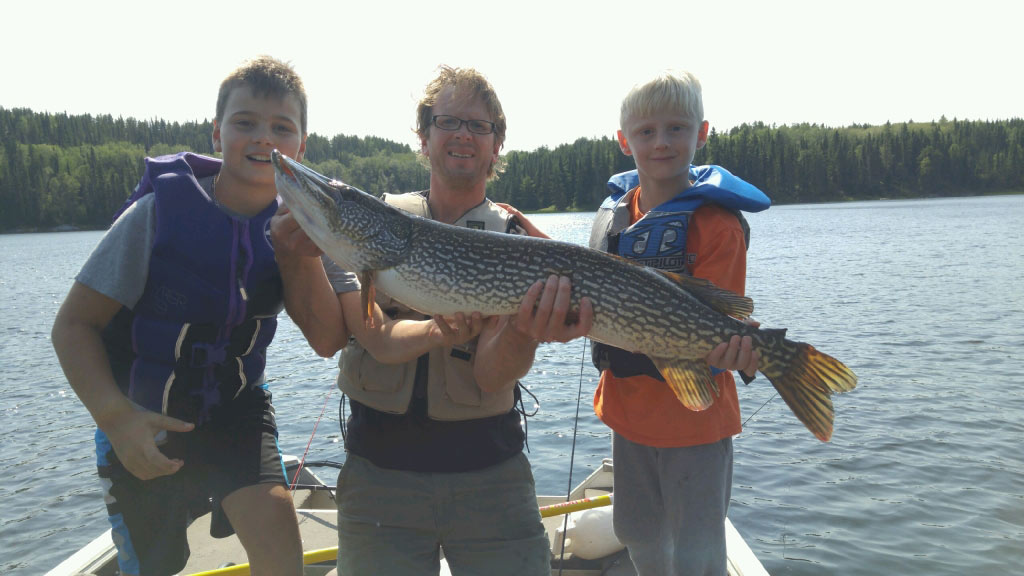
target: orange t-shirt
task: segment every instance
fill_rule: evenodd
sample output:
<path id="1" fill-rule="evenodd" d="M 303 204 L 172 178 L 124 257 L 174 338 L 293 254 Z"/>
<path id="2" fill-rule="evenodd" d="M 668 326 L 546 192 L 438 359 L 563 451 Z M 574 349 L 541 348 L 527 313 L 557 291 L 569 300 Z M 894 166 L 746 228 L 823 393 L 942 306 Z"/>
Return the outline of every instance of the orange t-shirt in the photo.
<path id="1" fill-rule="evenodd" d="M 715 377 L 720 393 L 708 409 L 700 412 L 692 411 L 683 406 L 666 383 L 644 375 L 618 379 L 605 369 L 601 376 L 594 400 L 595 414 L 617 433 L 636 443 L 654 447 L 681 447 L 713 443 L 741 432 L 740 415 L 735 382 L 731 372 L 722 372 Z M 691 215 L 688 226 L 686 249 L 689 272 L 695 277 L 707 279 L 720 287 L 743 295 L 745 287 L 746 249 L 743 230 L 734 214 L 714 204 L 704 204 Z M 639 188 L 631 200 L 631 223 L 635 223 L 642 215 L 638 210 Z"/>

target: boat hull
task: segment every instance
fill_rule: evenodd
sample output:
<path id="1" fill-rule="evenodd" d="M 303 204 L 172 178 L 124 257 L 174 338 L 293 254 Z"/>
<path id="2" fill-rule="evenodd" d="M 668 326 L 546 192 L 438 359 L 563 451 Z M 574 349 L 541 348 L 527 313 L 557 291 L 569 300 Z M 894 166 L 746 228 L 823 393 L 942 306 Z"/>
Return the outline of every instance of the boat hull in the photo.
<path id="1" fill-rule="evenodd" d="M 337 547 L 337 513 L 333 490 L 307 467 L 302 470 L 298 484 L 304 487 L 293 492 L 303 544 L 305 551 L 330 549 Z M 586 559 L 570 554 L 561 554 L 565 514 L 543 518 L 552 551 L 552 575 L 571 576 L 636 576 L 625 549 L 600 558 Z M 241 565 L 247 562 L 244 550 L 236 537 L 214 539 L 209 534 L 210 514 L 194 521 L 187 531 L 191 555 L 182 574 L 195 574 L 218 569 L 227 565 Z M 45 576 L 115 576 L 117 572 L 116 552 L 108 530 L 49 572 Z M 726 531 L 729 576 L 769 576 L 767 572 L 727 518 Z M 606 459 L 569 494 L 569 501 L 597 497 L 612 492 L 613 465 L 610 459 Z M 304 576 L 324 576 L 334 568 L 334 561 L 322 559 L 305 567 Z M 538 496 L 538 506 L 542 507 L 567 502 L 566 496 Z M 442 559 L 441 576 L 451 574 Z M 602 529 L 611 530 L 610 522 Z"/>

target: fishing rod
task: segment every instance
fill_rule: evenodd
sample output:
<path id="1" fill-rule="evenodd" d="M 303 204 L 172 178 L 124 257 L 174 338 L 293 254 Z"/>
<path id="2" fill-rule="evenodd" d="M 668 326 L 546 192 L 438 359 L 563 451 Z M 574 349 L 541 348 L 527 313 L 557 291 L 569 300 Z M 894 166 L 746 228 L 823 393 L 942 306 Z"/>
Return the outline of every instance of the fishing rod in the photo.
<path id="1" fill-rule="evenodd" d="M 337 547 L 307 551 L 303 555 L 303 565 L 306 565 L 336 560 L 338 551 Z M 250 574 L 250 567 L 248 563 L 221 568 L 213 570 L 200 572 L 192 574 L 191 576 L 246 576 Z"/>
<path id="2" fill-rule="evenodd" d="M 299 475 L 304 466 L 309 450 L 319 424 L 325 412 L 326 408 L 334 389 L 334 385 L 332 385 L 331 389 L 326 397 L 320 414 L 315 423 L 306 447 L 301 459 L 299 462 L 291 481 L 290 486 L 290 491 L 293 493 L 296 487 Z"/>
<path id="3" fill-rule="evenodd" d="M 574 464 L 575 448 L 578 427 L 580 404 L 582 393 L 582 386 L 588 339 L 583 337 L 583 352 L 581 357 L 581 361 L 577 399 L 576 412 L 574 421 L 573 436 L 570 458 L 568 487 L 566 499 L 568 500 L 571 496 L 572 488 L 572 476 Z M 565 544 L 566 538 L 562 536 L 561 547 L 559 557 L 559 576 L 561 576 L 564 566 Z M 568 525 L 568 515 L 566 515 L 563 524 L 563 535 L 567 533 Z"/>
<path id="4" fill-rule="evenodd" d="M 613 505 L 613 493 L 609 493 L 598 496 L 545 506 L 540 508 L 542 518 L 546 518 L 561 515 L 566 515 L 573 512 L 591 509 L 606 506 Z"/>
<path id="5" fill-rule="evenodd" d="M 776 397 L 778 393 L 776 392 L 756 410 L 752 414 L 746 418 L 741 425 L 741 427 L 745 427 L 748 422 L 762 409 Z"/>

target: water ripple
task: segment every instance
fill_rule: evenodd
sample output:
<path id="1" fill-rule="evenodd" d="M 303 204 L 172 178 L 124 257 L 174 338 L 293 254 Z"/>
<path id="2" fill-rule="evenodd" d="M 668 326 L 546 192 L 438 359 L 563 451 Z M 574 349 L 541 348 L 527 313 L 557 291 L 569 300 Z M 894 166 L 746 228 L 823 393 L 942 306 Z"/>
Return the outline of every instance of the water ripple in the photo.
<path id="1" fill-rule="evenodd" d="M 835 436 L 829 444 L 820 443 L 803 428 L 763 377 L 739 390 L 745 431 L 735 439 L 735 478 L 729 515 L 772 575 L 1009 574 L 1024 560 L 1024 455 L 1019 447 L 1024 434 L 1024 389 L 1017 381 L 1024 370 L 1024 255 L 1019 230 L 1024 230 L 1024 196 L 779 207 L 749 217 L 753 230 L 747 286 L 761 320 L 842 359 L 857 372 L 861 383 L 854 392 L 836 397 Z M 0 464 L 3 468 L 0 573 L 18 575 L 41 574 L 106 528 L 92 450 L 92 422 L 62 376 L 49 342 L 49 327 L 77 269 L 100 237 L 99 232 L 0 236 L 0 314 L 8 321 L 0 331 L 0 363 L 7 372 L 2 387 Z M 528 420 L 530 457 L 540 493 L 563 494 L 569 485 L 568 459 L 574 458 L 573 483 L 610 455 L 610 434 L 591 411 L 597 373 L 585 359 L 581 384 L 581 342 L 539 347 L 537 363 L 523 383 L 536 395 L 541 410 Z M 341 459 L 334 360 L 317 358 L 292 323 L 284 318 L 269 356 L 268 378 L 278 410 L 282 449 L 302 454 L 327 396 L 331 397 L 308 458 Z M 563 239 L 583 244 L 589 234 L 590 214 L 534 216 L 537 225 Z M 969 242 L 951 242 L 954 230 L 972 230 Z"/>

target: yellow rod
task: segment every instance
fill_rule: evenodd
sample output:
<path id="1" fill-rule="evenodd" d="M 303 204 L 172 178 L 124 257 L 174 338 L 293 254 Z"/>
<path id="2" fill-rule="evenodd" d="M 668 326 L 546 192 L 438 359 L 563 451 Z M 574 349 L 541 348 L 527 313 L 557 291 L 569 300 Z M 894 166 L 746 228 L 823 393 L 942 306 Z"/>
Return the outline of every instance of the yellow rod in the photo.
<path id="1" fill-rule="evenodd" d="M 613 494 L 610 493 L 592 498 L 587 498 L 546 506 L 540 508 L 541 516 L 545 518 L 570 513 L 577 511 L 595 508 L 613 504 Z"/>
<path id="2" fill-rule="evenodd" d="M 595 508 L 613 504 L 613 495 L 611 493 L 591 498 L 587 498 L 541 507 L 539 509 L 542 517 L 546 518 L 571 513 L 577 511 Z M 333 560 L 337 559 L 337 547 L 307 551 L 303 555 L 303 565 Z M 195 573 L 191 576 L 246 576 L 250 575 L 249 564 L 240 565 Z"/>
<path id="3" fill-rule="evenodd" d="M 308 551 L 303 554 L 303 565 L 311 564 L 337 559 L 337 547 L 320 549 Z M 250 574 L 249 563 L 196 573 L 191 576 L 247 576 Z"/>

